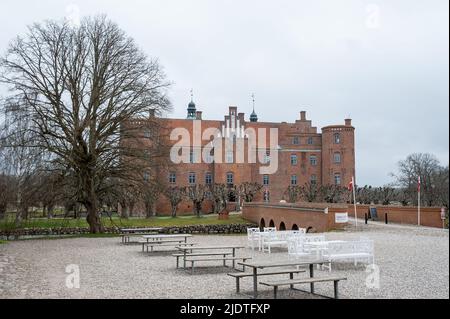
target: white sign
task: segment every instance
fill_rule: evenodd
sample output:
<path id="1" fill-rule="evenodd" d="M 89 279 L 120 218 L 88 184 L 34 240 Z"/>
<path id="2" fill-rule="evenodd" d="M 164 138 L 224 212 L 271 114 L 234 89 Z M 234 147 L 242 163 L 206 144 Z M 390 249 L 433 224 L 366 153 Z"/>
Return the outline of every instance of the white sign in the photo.
<path id="1" fill-rule="evenodd" d="M 446 219 L 446 208 L 441 208 L 441 219 L 444 220 Z"/>
<path id="2" fill-rule="evenodd" d="M 348 221 L 348 213 L 346 212 L 344 213 L 335 213 L 335 223 L 347 223 Z"/>

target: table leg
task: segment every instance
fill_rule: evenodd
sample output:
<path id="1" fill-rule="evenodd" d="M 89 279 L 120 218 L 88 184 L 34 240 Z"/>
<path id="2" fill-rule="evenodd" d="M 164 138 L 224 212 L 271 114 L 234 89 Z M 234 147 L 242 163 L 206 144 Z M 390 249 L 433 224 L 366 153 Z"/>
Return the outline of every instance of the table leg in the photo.
<path id="1" fill-rule="evenodd" d="M 309 266 L 310 270 L 310 278 L 313 278 L 314 276 L 314 264 L 310 264 Z M 314 293 L 314 283 L 311 283 L 310 286 L 311 293 Z"/>
<path id="2" fill-rule="evenodd" d="M 257 269 L 255 266 L 253 269 L 253 285 L 254 291 L 253 295 L 254 299 L 257 299 L 257 293 L 258 295 L 257 290 Z"/>
<path id="3" fill-rule="evenodd" d="M 187 252 L 184 248 L 183 252 L 183 256 L 184 254 L 183 259 L 183 266 L 185 270 L 186 268 L 186 256 Z"/>
<path id="4" fill-rule="evenodd" d="M 237 249 L 233 248 L 232 251 L 232 257 L 234 258 L 235 256 L 235 250 Z M 234 260 L 233 258 L 232 263 L 233 269 L 235 269 L 235 258 Z"/>

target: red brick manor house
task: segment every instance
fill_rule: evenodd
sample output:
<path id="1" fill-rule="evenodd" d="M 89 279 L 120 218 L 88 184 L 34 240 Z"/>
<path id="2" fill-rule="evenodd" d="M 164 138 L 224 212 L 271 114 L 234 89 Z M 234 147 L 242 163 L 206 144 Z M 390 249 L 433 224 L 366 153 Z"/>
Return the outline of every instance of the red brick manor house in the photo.
<path id="1" fill-rule="evenodd" d="M 181 162 L 174 164 L 172 158 L 167 159 L 171 164 L 167 171 L 160 172 L 159 180 L 170 186 L 188 186 L 196 184 L 211 184 L 218 183 L 230 185 L 238 185 L 244 182 L 256 182 L 264 186 L 258 201 L 278 202 L 283 199 L 285 191 L 289 185 L 300 185 L 310 182 L 318 185 L 335 184 L 347 185 L 355 173 L 355 155 L 354 128 L 350 119 L 345 119 L 344 123 L 323 127 L 320 133 L 307 117 L 304 111 L 300 112 L 300 118 L 293 123 L 260 122 L 254 110 L 247 121 L 244 113 L 239 113 L 237 107 L 231 105 L 223 120 L 207 120 L 202 118 L 202 112 L 197 110 L 192 99 L 188 106 L 186 119 L 160 118 L 161 126 L 166 130 L 162 136 L 170 138 L 169 145 L 183 149 L 185 156 Z M 158 214 L 170 214 L 170 205 L 166 198 L 161 195 L 155 208 Z M 211 141 L 214 137 L 226 144 L 225 139 L 231 141 L 227 149 L 224 145 L 219 154 Z M 179 207 L 179 213 L 193 213 L 192 203 L 185 201 Z M 266 173 L 260 169 L 273 163 L 275 155 L 277 158 L 275 170 Z M 206 201 L 203 206 L 204 214 L 212 211 L 212 201 Z M 174 130 L 189 135 L 188 142 L 181 142 L 181 137 Z M 270 129 L 277 130 L 277 139 L 272 141 L 269 133 Z M 206 158 L 201 152 L 208 146 L 212 150 Z M 266 142 L 262 149 L 260 142 L 255 147 L 250 141 Z M 251 160 L 252 152 L 257 159 L 256 162 Z M 217 130 L 213 135 L 208 130 Z M 254 136 L 250 136 L 248 132 L 254 132 Z M 263 156 L 257 155 L 262 152 Z"/>

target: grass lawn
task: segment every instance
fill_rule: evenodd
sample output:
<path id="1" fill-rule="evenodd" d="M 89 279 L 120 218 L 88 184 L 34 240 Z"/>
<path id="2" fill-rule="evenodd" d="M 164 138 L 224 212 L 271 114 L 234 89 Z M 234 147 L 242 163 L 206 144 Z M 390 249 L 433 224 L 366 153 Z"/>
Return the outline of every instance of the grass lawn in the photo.
<path id="1" fill-rule="evenodd" d="M 217 215 L 207 215 L 199 217 L 193 216 L 167 217 L 137 218 L 122 219 L 118 217 L 106 218 L 108 217 L 102 218 L 103 226 L 108 227 L 114 226 L 121 227 L 163 227 L 176 226 L 199 225 L 205 225 L 240 224 L 244 224 L 249 222 L 241 218 L 240 214 L 234 215 L 229 215 L 229 220 L 219 220 Z M 67 228 L 76 227 L 88 227 L 87 221 L 83 218 L 77 219 L 71 219 L 55 218 L 51 219 L 41 218 L 34 218 L 22 222 L 21 228 L 58 228 L 63 227 Z M 0 229 L 11 229 L 14 221 L 0 221 Z"/>

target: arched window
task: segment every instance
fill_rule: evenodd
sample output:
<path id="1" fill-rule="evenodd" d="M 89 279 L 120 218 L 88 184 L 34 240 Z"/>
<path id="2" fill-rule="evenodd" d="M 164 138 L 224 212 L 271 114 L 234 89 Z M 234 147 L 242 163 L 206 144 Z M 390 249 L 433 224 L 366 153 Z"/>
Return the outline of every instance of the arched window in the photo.
<path id="1" fill-rule="evenodd" d="M 270 220 L 269 225 L 269 227 L 275 227 L 274 221 L 272 220 Z"/>
<path id="2" fill-rule="evenodd" d="M 281 222 L 279 228 L 280 231 L 282 231 L 286 230 L 286 227 L 284 222 Z"/>
<path id="3" fill-rule="evenodd" d="M 298 228 L 297 224 L 295 224 L 292 226 L 292 230 L 299 230 L 299 226 Z"/>
<path id="4" fill-rule="evenodd" d="M 334 143 L 336 144 L 340 144 L 341 142 L 341 137 L 340 133 L 335 133 L 334 136 Z"/>
<path id="5" fill-rule="evenodd" d="M 338 164 L 341 163 L 341 153 L 339 152 L 335 152 L 333 157 L 334 161 L 334 163 Z"/>
<path id="6" fill-rule="evenodd" d="M 262 231 L 265 226 L 266 228 L 265 224 L 265 221 L 263 217 L 260 222 L 260 228 Z"/>

